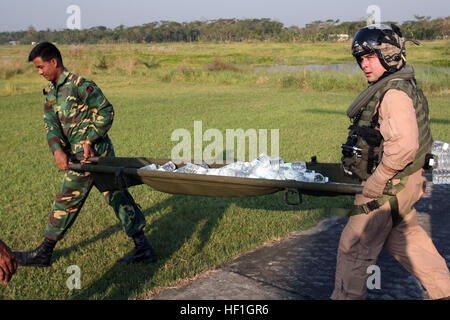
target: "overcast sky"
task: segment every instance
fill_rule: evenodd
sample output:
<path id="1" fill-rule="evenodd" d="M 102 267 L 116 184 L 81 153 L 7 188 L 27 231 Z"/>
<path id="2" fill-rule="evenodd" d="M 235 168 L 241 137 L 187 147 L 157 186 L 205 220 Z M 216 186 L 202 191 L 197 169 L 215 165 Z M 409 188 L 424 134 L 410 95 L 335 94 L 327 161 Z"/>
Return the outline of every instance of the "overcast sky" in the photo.
<path id="1" fill-rule="evenodd" d="M 25 30 L 30 26 L 34 26 L 36 30 L 55 29 L 65 29 L 70 15 L 66 12 L 69 5 L 78 5 L 80 9 L 81 28 L 88 28 L 102 25 L 110 28 L 114 28 L 122 24 L 126 26 L 134 26 L 154 21 L 165 20 L 184 22 L 199 20 L 223 18 L 269 18 L 280 21 L 286 26 L 296 25 L 303 28 L 307 23 L 317 20 L 338 19 L 342 22 L 364 19 L 368 16 L 366 12 L 369 5 L 376 5 L 380 8 L 381 20 L 401 22 L 414 19 L 415 14 L 429 16 L 433 18 L 450 16 L 450 0 L 360 0 L 356 1 L 344 0 L 316 0 L 312 1 L 288 0 L 140 0 L 95 0 L 0 0 L 0 31 L 8 31 Z"/>

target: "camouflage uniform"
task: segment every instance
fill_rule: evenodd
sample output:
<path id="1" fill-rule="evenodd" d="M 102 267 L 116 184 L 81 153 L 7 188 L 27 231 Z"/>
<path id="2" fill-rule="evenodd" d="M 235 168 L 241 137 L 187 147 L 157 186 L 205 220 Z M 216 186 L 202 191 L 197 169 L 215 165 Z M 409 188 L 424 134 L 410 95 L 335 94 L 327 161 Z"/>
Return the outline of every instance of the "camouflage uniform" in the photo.
<path id="1" fill-rule="evenodd" d="M 113 107 L 106 98 L 98 86 L 94 82 L 71 73 L 64 69 L 55 87 L 51 82 L 43 91 L 47 95 L 44 111 L 44 121 L 48 144 L 52 152 L 62 148 L 72 162 L 83 159 L 83 143 L 90 143 L 96 156 L 114 156 L 114 151 L 112 143 L 107 134 L 112 124 L 114 113 Z M 51 216 L 45 229 L 45 237 L 52 240 L 60 240 L 73 223 L 81 209 L 94 183 L 93 179 L 88 171 L 83 173 L 67 170 L 53 206 Z M 104 192 L 105 199 L 113 208 L 127 235 L 131 237 L 145 227 L 145 218 L 128 191 Z"/>

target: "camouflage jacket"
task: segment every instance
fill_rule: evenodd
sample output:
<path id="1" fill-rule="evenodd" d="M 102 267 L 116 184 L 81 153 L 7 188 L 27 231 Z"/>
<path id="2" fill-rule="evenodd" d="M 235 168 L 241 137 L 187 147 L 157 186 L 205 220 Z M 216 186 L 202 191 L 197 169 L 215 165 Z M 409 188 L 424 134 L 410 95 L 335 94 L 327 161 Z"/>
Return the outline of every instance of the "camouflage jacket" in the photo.
<path id="1" fill-rule="evenodd" d="M 103 141 L 108 141 L 107 132 L 110 128 L 113 122 L 114 112 L 113 107 L 105 97 L 100 89 L 93 81 L 83 78 L 71 73 L 64 69 L 56 85 L 49 83 L 43 91 L 46 96 L 46 100 L 44 110 L 44 122 L 48 143 L 52 152 L 60 149 L 73 154 L 83 152 L 83 144 L 86 143 L 94 144 Z"/>

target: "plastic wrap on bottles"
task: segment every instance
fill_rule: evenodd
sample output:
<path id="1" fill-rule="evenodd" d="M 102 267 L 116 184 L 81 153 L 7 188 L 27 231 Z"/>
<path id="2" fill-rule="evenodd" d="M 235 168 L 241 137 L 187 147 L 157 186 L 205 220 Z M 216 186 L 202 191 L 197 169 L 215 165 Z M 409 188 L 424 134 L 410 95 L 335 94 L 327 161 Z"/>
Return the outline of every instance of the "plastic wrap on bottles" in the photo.
<path id="1" fill-rule="evenodd" d="M 275 168 L 266 163 L 262 163 L 264 164 L 257 164 L 250 173 L 249 177 L 252 178 L 275 179 L 279 178 L 278 177 L 278 172 L 279 172 L 278 168 Z"/>
<path id="2" fill-rule="evenodd" d="M 196 165 L 191 163 L 187 163 L 187 164 L 180 168 L 174 171 L 175 172 L 183 173 L 198 174 L 205 174 L 208 169 L 201 165 Z"/>
<path id="3" fill-rule="evenodd" d="M 251 162 L 252 167 L 253 166 L 258 165 L 270 165 L 270 157 L 266 154 L 262 153 L 255 159 Z"/>
<path id="4" fill-rule="evenodd" d="M 158 171 L 162 171 L 171 172 L 175 170 L 176 170 L 176 165 L 171 161 L 168 162 L 162 166 L 157 169 Z"/>
<path id="5" fill-rule="evenodd" d="M 248 177 L 250 175 L 252 168 L 252 164 L 248 162 L 238 161 L 225 166 L 219 169 L 219 175 L 226 176 L 244 177 Z"/>
<path id="6" fill-rule="evenodd" d="M 291 162 L 290 165 L 292 169 L 297 171 L 298 170 L 306 170 L 306 163 L 301 161 L 294 161 L 296 162 Z"/>
<path id="7" fill-rule="evenodd" d="M 156 164 L 151 164 L 140 168 L 140 170 L 156 170 L 160 167 Z"/>
<path id="8" fill-rule="evenodd" d="M 210 169 L 209 165 L 207 163 L 203 162 L 199 165 L 199 166 L 206 169 Z"/>
<path id="9" fill-rule="evenodd" d="M 280 157 L 276 157 L 278 158 L 272 158 L 270 159 L 270 163 L 271 167 L 279 167 L 284 164 L 284 162 L 282 158 Z"/>
<path id="10" fill-rule="evenodd" d="M 442 153 L 450 153 L 450 150 L 449 143 L 441 141 L 435 140 L 432 144 L 432 154 L 435 155 L 439 156 Z"/>
<path id="11" fill-rule="evenodd" d="M 449 143 L 441 141 L 434 140 L 432 146 L 432 154 L 438 157 L 437 161 L 433 161 L 432 165 L 435 167 L 432 171 L 432 180 L 434 184 L 450 184 L 450 150 Z"/>
<path id="12" fill-rule="evenodd" d="M 216 168 L 210 168 L 212 169 L 208 169 L 205 174 L 208 175 L 220 175 L 220 169 Z"/>
<path id="13" fill-rule="evenodd" d="M 220 168 L 211 168 L 205 163 L 198 165 L 188 163 L 184 166 L 178 169 L 173 162 L 169 162 L 160 167 L 154 164 L 141 168 L 147 170 L 154 170 L 195 174 L 213 175 L 235 177 L 262 179 L 289 180 L 319 183 L 324 183 L 328 182 L 328 177 L 324 177 L 323 175 L 312 170 L 307 170 L 305 162 L 298 161 L 285 163 L 281 157 L 271 158 L 267 155 L 263 153 L 251 162 L 238 161 L 224 166 Z"/>

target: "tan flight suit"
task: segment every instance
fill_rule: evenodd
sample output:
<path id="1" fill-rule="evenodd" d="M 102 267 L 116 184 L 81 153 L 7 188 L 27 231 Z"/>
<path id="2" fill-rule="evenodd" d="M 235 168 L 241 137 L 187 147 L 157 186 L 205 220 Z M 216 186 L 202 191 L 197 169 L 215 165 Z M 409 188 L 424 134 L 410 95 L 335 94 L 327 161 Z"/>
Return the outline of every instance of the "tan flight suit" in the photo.
<path id="1" fill-rule="evenodd" d="M 366 282 L 369 275 L 367 269 L 370 265 L 375 265 L 379 254 L 383 247 L 393 255 L 395 259 L 401 263 L 403 267 L 417 278 L 427 290 L 431 299 L 438 299 L 450 296 L 450 274 L 445 261 L 437 251 L 431 239 L 423 229 L 418 225 L 415 209 L 408 213 L 402 222 L 393 228 L 389 202 L 385 202 L 380 208 L 369 213 L 351 216 L 342 233 L 338 250 L 335 283 L 332 299 L 365 299 L 367 288 Z M 384 139 L 382 163 L 395 170 L 401 170 L 409 163 L 413 161 L 418 147 L 418 128 L 412 100 L 402 91 L 391 88 L 386 94 L 382 102 L 379 115 L 380 131 Z M 398 193 L 399 213 L 404 212 L 420 199 L 423 194 L 426 179 L 422 176 L 423 168 L 408 177 L 405 188 Z M 354 204 L 359 205 L 373 200 L 358 193 L 355 198 Z M 393 184 L 400 182 L 394 179 Z"/>

